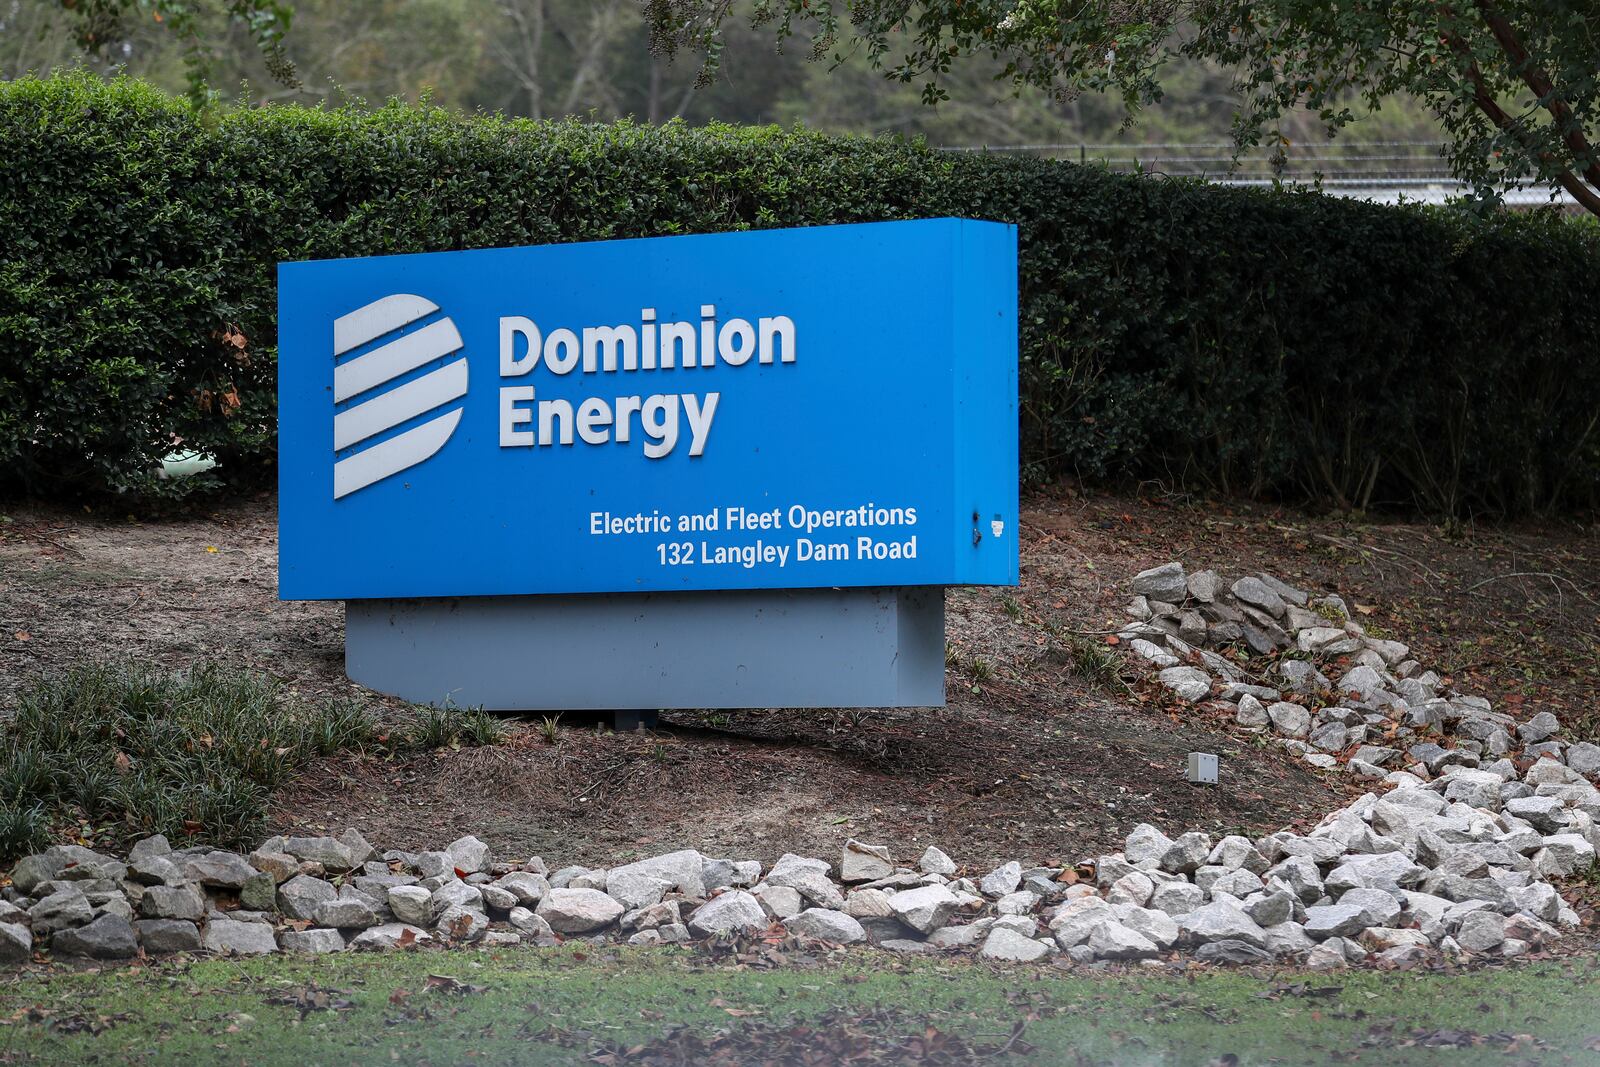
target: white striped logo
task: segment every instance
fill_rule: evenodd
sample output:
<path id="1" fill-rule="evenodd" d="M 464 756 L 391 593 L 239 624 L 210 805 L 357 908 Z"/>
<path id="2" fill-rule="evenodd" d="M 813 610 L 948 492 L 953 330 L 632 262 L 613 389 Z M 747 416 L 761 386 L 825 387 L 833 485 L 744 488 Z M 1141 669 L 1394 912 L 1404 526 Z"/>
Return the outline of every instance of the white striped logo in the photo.
<path id="1" fill-rule="evenodd" d="M 464 356 L 387 389 L 391 383 L 459 351 L 464 343 L 449 317 L 432 318 L 440 309 L 432 302 L 416 295 L 397 294 L 374 301 L 334 321 L 334 496 L 335 500 L 423 462 L 441 449 L 456 428 L 463 410 L 457 405 L 389 437 L 384 434 L 465 396 L 468 386 L 468 366 Z M 429 318 L 421 327 L 407 329 Z"/>

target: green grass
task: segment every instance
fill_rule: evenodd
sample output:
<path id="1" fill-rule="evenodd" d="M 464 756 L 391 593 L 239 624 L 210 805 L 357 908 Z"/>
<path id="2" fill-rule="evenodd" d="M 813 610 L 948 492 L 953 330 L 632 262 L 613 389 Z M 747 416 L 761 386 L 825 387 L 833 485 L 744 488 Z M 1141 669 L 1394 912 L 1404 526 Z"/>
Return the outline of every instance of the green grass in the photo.
<path id="1" fill-rule="evenodd" d="M 207 662 L 177 673 L 129 663 L 92 663 L 33 680 L 18 695 L 14 714 L 0 733 L 0 860 L 9 860 L 46 846 L 58 836 L 110 846 L 153 833 L 165 834 L 176 844 L 209 844 L 244 849 L 260 843 L 269 793 L 311 758 L 377 746 L 434 748 L 458 744 L 493 745 L 503 737 L 500 721 L 482 710 L 419 709 L 403 728 L 385 734 L 367 707 L 352 698 L 308 702 L 290 698 L 275 681 L 263 675 Z"/>
<path id="2" fill-rule="evenodd" d="M 747 1063 L 796 1047 L 869 1050 L 860 1062 L 1167 1064 L 1321 1064 L 1334 1061 L 1377 1064 L 1600 1063 L 1600 975 L 1592 959 L 1461 974 L 1358 973 L 1261 976 L 1215 970 L 1184 975 L 1101 975 L 850 953 L 816 966 L 760 969 L 687 951 L 567 948 L 175 963 L 95 972 L 12 975 L 0 987 L 0 1061 L 33 1063 L 340 1064 L 539 1064 L 588 1062 L 590 1054 L 644 1046 L 627 1063 Z M 944 1058 L 914 1059 L 914 1050 L 942 1046 Z"/>
<path id="3" fill-rule="evenodd" d="M 0 734 L 0 857 L 10 858 L 40 847 L 52 828 L 69 828 L 73 835 L 108 842 L 162 832 L 175 841 L 245 846 L 259 837 L 269 792 L 309 757 L 368 743 L 374 730 L 371 718 L 351 702 L 307 705 L 289 700 L 272 679 L 215 664 L 202 664 L 184 672 L 169 672 L 131 663 L 94 663 L 33 680 L 18 696 L 13 717 Z"/>

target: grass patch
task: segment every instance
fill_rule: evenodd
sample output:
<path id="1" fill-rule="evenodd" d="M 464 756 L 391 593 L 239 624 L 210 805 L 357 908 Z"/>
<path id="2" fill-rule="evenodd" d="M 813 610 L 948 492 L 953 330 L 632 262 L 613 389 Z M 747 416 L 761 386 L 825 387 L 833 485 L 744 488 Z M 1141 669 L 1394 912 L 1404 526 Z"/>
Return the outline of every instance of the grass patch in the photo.
<path id="1" fill-rule="evenodd" d="M 1127 693 L 1129 688 L 1120 675 L 1125 665 L 1117 652 L 1104 643 L 1085 636 L 1068 632 L 1063 635 L 1070 670 L 1073 675 L 1093 689 L 1114 693 Z"/>
<path id="2" fill-rule="evenodd" d="M 5 752 L 0 763 L 0 856 L 9 859 L 48 844 L 51 826 L 72 825 L 75 836 L 126 839 L 160 832 L 176 840 L 239 848 L 260 840 L 269 792 L 309 758 L 372 743 L 376 725 L 368 712 L 352 700 L 306 705 L 288 700 L 275 682 L 261 675 L 209 663 L 176 674 L 131 664 L 90 664 L 35 681 L 19 695 L 13 719 L 4 729 Z"/>
<path id="3" fill-rule="evenodd" d="M 310 703 L 290 699 L 275 681 L 260 674 L 207 663 L 179 673 L 124 663 L 98 663 L 34 680 L 19 696 L 12 721 L 0 731 L 0 861 L 42 849 L 60 835 L 109 845 L 160 832 L 177 843 L 249 848 L 261 841 L 269 793 L 309 760 L 348 750 L 495 744 L 503 737 L 501 721 L 481 710 L 423 708 L 402 728 L 386 732 L 360 700 L 346 698 Z"/>
<path id="4" fill-rule="evenodd" d="M 461 709 L 448 702 L 441 707 L 425 706 L 418 707 L 411 722 L 399 735 L 400 740 L 409 747 L 428 750 L 466 745 L 478 746 L 495 745 L 503 739 L 504 729 L 499 718 L 479 708 Z"/>
<path id="5" fill-rule="evenodd" d="M 573 946 L 555 949 L 210 961 L 19 977 L 0 987 L 7 1053 L 19 1061 L 44 1063 L 247 1062 L 254 1064 L 666 1063 L 837 1062 L 841 1061 L 882 1063 L 1309 1064 L 1344 1062 L 1390 1065 L 1593 1061 L 1599 1026 L 1600 979 L 1591 960 L 1457 974 L 1365 973 L 1296 975 L 1205 971 L 1187 975 L 1100 975 L 849 953 L 814 967 L 757 969 L 692 952 Z M 838 1056 L 790 1059 L 805 1048 Z"/>

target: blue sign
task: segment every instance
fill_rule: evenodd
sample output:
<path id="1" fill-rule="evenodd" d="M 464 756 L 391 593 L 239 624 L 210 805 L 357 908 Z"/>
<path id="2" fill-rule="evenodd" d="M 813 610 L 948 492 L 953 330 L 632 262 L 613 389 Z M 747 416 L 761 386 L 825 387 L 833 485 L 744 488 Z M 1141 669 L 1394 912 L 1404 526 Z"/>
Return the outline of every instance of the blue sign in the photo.
<path id="1" fill-rule="evenodd" d="M 1018 571 L 1016 229 L 1007 224 L 941 219 L 280 264 L 279 273 L 280 597 L 287 599 L 356 599 L 525 594 L 1016 583 Z"/>

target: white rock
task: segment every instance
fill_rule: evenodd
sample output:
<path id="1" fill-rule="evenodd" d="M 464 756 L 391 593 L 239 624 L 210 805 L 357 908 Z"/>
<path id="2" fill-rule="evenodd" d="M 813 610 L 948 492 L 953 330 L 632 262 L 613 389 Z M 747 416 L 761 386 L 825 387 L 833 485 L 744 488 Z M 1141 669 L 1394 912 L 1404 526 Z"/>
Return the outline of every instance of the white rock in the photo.
<path id="1" fill-rule="evenodd" d="M 1031 916 L 1014 914 L 995 917 L 991 928 L 1004 928 L 1030 938 L 1035 938 L 1038 933 L 1038 922 Z"/>
<path id="2" fill-rule="evenodd" d="M 1486 909 L 1465 914 L 1453 936 L 1462 948 L 1475 953 L 1488 952 L 1500 947 L 1505 939 L 1504 920 L 1498 915 Z"/>
<path id="3" fill-rule="evenodd" d="M 987 918 L 981 918 L 968 925 L 942 927 L 928 936 L 925 944 L 942 949 L 954 949 L 973 948 L 982 942 L 997 921 Z"/>
<path id="4" fill-rule="evenodd" d="M 1011 861 L 991 871 L 980 880 L 979 887 L 984 894 L 991 897 L 1000 897 L 1014 892 L 1021 883 L 1022 871 L 1020 863 L 1016 861 Z"/>
<path id="5" fill-rule="evenodd" d="M 30 930 L 22 924 L 13 922 L 0 922 L 0 963 L 21 963 L 31 961 L 33 948 L 33 939 Z"/>
<path id="6" fill-rule="evenodd" d="M 1187 881 L 1162 883 L 1155 887 L 1148 903 L 1150 908 L 1162 911 L 1170 916 L 1177 917 L 1187 914 L 1204 904 L 1206 899 L 1204 891 Z"/>
<path id="7" fill-rule="evenodd" d="M 1360 646 L 1360 639 L 1337 627 L 1311 627 L 1300 631 L 1296 637 L 1296 646 L 1302 652 L 1317 655 L 1336 656 L 1356 651 Z"/>
<path id="8" fill-rule="evenodd" d="M 1499 776 L 1491 772 L 1459 767 L 1450 767 L 1446 779 L 1447 784 L 1444 795 L 1446 800 L 1463 803 L 1473 808 L 1498 809 L 1503 782 Z"/>
<path id="9" fill-rule="evenodd" d="M 398 922 L 373 927 L 359 933 L 349 943 L 349 949 L 356 950 L 387 951 L 428 943 L 433 940 L 432 936 L 417 926 Z"/>
<path id="10" fill-rule="evenodd" d="M 344 951 L 346 947 L 344 936 L 336 929 L 323 928 L 300 931 L 289 929 L 279 935 L 280 947 L 286 952 L 316 955 Z"/>
<path id="11" fill-rule="evenodd" d="M 1204 863 L 1212 848 L 1212 844 L 1209 835 L 1199 832 L 1187 832 L 1174 839 L 1169 847 L 1159 860 L 1159 866 L 1161 870 L 1177 874 L 1185 874 L 1193 871 Z"/>
<path id="12" fill-rule="evenodd" d="M 865 931 L 857 920 L 844 912 L 815 908 L 810 908 L 784 921 L 785 928 L 796 934 L 837 944 L 848 944 L 866 940 Z"/>
<path id="13" fill-rule="evenodd" d="M 1332 904 L 1328 905 L 1314 905 L 1306 909 L 1305 932 L 1314 939 L 1321 940 L 1333 937 L 1353 937 L 1369 926 L 1363 908 L 1357 905 Z"/>
<path id="14" fill-rule="evenodd" d="M 1291 920 L 1295 914 L 1297 898 L 1295 894 L 1286 888 L 1273 888 L 1256 894 L 1244 900 L 1242 909 L 1252 920 L 1265 929 Z"/>
<path id="15" fill-rule="evenodd" d="M 430 904 L 434 915 L 439 915 L 452 906 L 461 906 L 475 908 L 482 908 L 482 893 L 477 887 L 458 880 L 452 879 L 441 886 L 432 893 Z"/>
<path id="16" fill-rule="evenodd" d="M 924 852 L 919 860 L 918 866 L 920 870 L 926 873 L 947 876 L 955 875 L 958 867 L 951 858 L 937 847 L 929 846 Z"/>
<path id="17" fill-rule="evenodd" d="M 557 933 L 570 934 L 586 933 L 606 927 L 620 919 L 625 910 L 622 904 L 599 890 L 563 888 L 550 890 L 538 904 L 536 914 L 547 922 Z M 751 903 L 759 913 L 760 906 L 751 897 Z"/>
<path id="18" fill-rule="evenodd" d="M 1091 932 L 1087 944 L 1098 958 L 1118 960 L 1146 959 L 1155 957 L 1159 951 L 1156 945 L 1148 938 L 1120 922 L 1108 920 L 1098 924 Z"/>
<path id="19" fill-rule="evenodd" d="M 1245 694 L 1240 698 L 1235 715 L 1235 722 L 1240 726 L 1252 730 L 1263 729 L 1269 725 L 1270 717 L 1265 707 L 1258 698 L 1250 694 Z"/>
<path id="20" fill-rule="evenodd" d="M 911 929 L 926 935 L 945 925 L 958 908 L 960 901 L 948 888 L 938 885 L 931 885 L 897 892 L 890 899 L 890 905 L 896 919 Z"/>
<path id="21" fill-rule="evenodd" d="M 893 918 L 893 912 L 890 902 L 890 896 L 880 889 L 865 888 L 852 891 L 846 896 L 845 913 L 857 919 L 870 918 Z"/>
<path id="22" fill-rule="evenodd" d="M 461 942 L 475 942 L 483 939 L 489 925 L 489 919 L 483 912 L 477 909 L 460 905 L 450 905 L 436 920 L 436 932 L 454 941 Z"/>
<path id="23" fill-rule="evenodd" d="M 854 839 L 848 839 L 843 847 L 840 865 L 840 882 L 855 883 L 874 881 L 892 875 L 895 870 L 891 852 L 887 846 L 867 844 Z"/>
<path id="24" fill-rule="evenodd" d="M 767 911 L 777 918 L 784 919 L 797 915 L 804 909 L 804 902 L 798 890 L 787 886 L 774 886 L 762 884 L 755 891 L 755 895 Z M 856 893 L 872 892 L 882 893 L 878 890 L 860 890 Z"/>
<path id="25" fill-rule="evenodd" d="M 1211 693 L 1212 677 L 1197 668 L 1186 666 L 1167 667 L 1157 674 L 1158 681 L 1181 699 L 1192 703 L 1204 700 Z"/>
<path id="26" fill-rule="evenodd" d="M 1402 902 L 1393 894 L 1380 889 L 1356 888 L 1343 893 L 1338 899 L 1338 905 L 1360 908 L 1363 924 L 1368 927 L 1390 925 L 1402 914 Z"/>
<path id="27" fill-rule="evenodd" d="M 1213 902 L 1177 918 L 1181 939 L 1187 943 L 1200 944 L 1223 940 L 1238 940 L 1257 948 L 1266 948 L 1265 931 L 1240 909 L 1227 903 Z"/>
<path id="28" fill-rule="evenodd" d="M 1282 923 L 1264 928 L 1266 939 L 1266 950 L 1277 956 L 1289 956 L 1311 951 L 1316 945 L 1305 932 L 1303 926 L 1299 922 L 1287 921 Z"/>
<path id="29" fill-rule="evenodd" d="M 1134 653 L 1158 669 L 1164 669 L 1179 666 L 1181 661 L 1176 657 L 1151 641 L 1141 638 L 1135 638 L 1129 646 Z"/>
<path id="30" fill-rule="evenodd" d="M 1281 735 L 1297 738 L 1305 738 L 1310 728 L 1311 714 L 1302 706 L 1289 702 L 1280 701 L 1268 706 L 1268 715 L 1276 731 Z"/>
<path id="31" fill-rule="evenodd" d="M 1158 865 L 1160 860 L 1172 846 L 1172 840 L 1151 824 L 1139 824 L 1127 837 L 1125 847 L 1126 862 L 1136 867 L 1153 868 Z"/>
<path id="32" fill-rule="evenodd" d="M 995 901 L 995 911 L 997 915 L 1025 915 L 1031 913 L 1041 899 L 1039 895 L 1028 890 L 1021 890 L 1007 894 Z"/>
<path id="33" fill-rule="evenodd" d="M 608 880 L 616 877 L 643 876 L 655 878 L 667 883 L 671 888 L 691 899 L 703 899 L 707 892 L 703 876 L 705 859 L 697 850 L 685 849 L 637 861 L 609 869 Z M 814 860 L 825 874 L 827 864 Z"/>
<path id="34" fill-rule="evenodd" d="M 1112 905 L 1125 903 L 1143 907 L 1148 904 L 1155 889 L 1155 885 L 1147 875 L 1141 872 L 1135 871 L 1123 876 L 1114 883 L 1107 892 L 1106 901 Z"/>
<path id="35" fill-rule="evenodd" d="M 1328 891 L 1337 894 L 1354 888 L 1409 889 L 1419 885 L 1427 873 L 1426 869 L 1414 863 L 1402 852 L 1389 852 L 1380 854 L 1351 856 L 1329 873 L 1324 885 Z"/>
<path id="36" fill-rule="evenodd" d="M 1181 563 L 1171 562 L 1143 571 L 1134 577 L 1132 584 L 1133 594 L 1152 600 L 1161 601 L 1171 604 L 1180 604 L 1187 596 L 1187 584 L 1185 572 Z"/>
<path id="37" fill-rule="evenodd" d="M 1245 837 L 1237 835 L 1229 835 L 1222 838 L 1212 849 L 1205 861 L 1207 865 L 1215 865 L 1233 869 L 1241 868 L 1257 875 L 1264 873 L 1269 865 L 1257 848 Z"/>
<path id="38" fill-rule="evenodd" d="M 1532 868 L 1539 876 L 1564 878 L 1589 868 L 1595 861 L 1596 849 L 1583 835 L 1569 833 L 1545 836 L 1543 846 L 1533 857 Z"/>
<path id="39" fill-rule="evenodd" d="M 1283 618 L 1286 613 L 1287 605 L 1281 596 L 1260 579 L 1253 577 L 1246 577 L 1236 581 L 1230 589 L 1239 601 L 1265 611 L 1278 618 Z"/>
<path id="40" fill-rule="evenodd" d="M 1570 746 L 1565 753 L 1568 769 L 1585 778 L 1592 779 L 1600 778 L 1600 746 L 1589 742 L 1579 742 Z"/>
<path id="41" fill-rule="evenodd" d="M 490 864 L 490 850 L 487 844 L 470 834 L 454 841 L 447 847 L 446 852 L 450 855 L 453 866 L 459 871 L 470 874 L 488 870 Z"/>
<path id="42" fill-rule="evenodd" d="M 536 905 L 551 888 L 544 875 L 530 872 L 520 871 L 507 874 L 496 880 L 493 884 L 512 893 L 516 898 L 518 903 L 524 906 Z"/>
<path id="43" fill-rule="evenodd" d="M 998 927 L 991 929 L 980 952 L 982 958 L 1012 962 L 1034 962 L 1048 955 L 1049 949 L 1041 942 L 1024 936 L 1008 928 Z"/>
<path id="44" fill-rule="evenodd" d="M 558 939 L 548 923 L 534 912 L 524 907 L 517 907 L 510 910 L 508 921 L 519 933 L 524 943 L 531 943 L 541 947 L 550 947 L 558 943 Z"/>
<path id="45" fill-rule="evenodd" d="M 767 926 L 766 914 L 754 896 L 744 890 L 731 890 L 718 895 L 697 909 L 689 919 L 688 928 L 699 937 L 715 937 L 729 934 L 758 932 Z"/>
<path id="46" fill-rule="evenodd" d="M 1086 942 L 1094 927 L 1102 922 L 1116 917 L 1115 910 L 1103 900 L 1097 897 L 1082 897 L 1064 904 L 1054 912 L 1049 921 L 1049 926 L 1061 948 L 1068 949 Z"/>
<path id="47" fill-rule="evenodd" d="M 278 948 L 272 927 L 265 923 L 244 922 L 222 919 L 215 919 L 207 923 L 202 936 L 202 947 L 207 951 L 222 954 L 255 955 L 277 952 Z"/>
<path id="48" fill-rule="evenodd" d="M 661 901 L 665 893 L 673 887 L 673 883 L 652 875 L 633 871 L 612 870 L 608 872 L 604 892 L 630 911 L 644 908 Z"/>
<path id="49" fill-rule="evenodd" d="M 786 866 L 780 861 L 767 876 L 767 884 L 794 888 L 804 897 L 818 906 L 832 910 L 841 910 L 844 903 L 843 895 L 827 876 L 825 867 L 821 870 L 811 866 L 791 865 Z"/>
<path id="50" fill-rule="evenodd" d="M 1178 940 L 1180 932 L 1178 924 L 1172 917 L 1161 911 L 1127 905 L 1114 908 L 1118 922 L 1146 938 L 1160 950 L 1170 949 Z"/>

